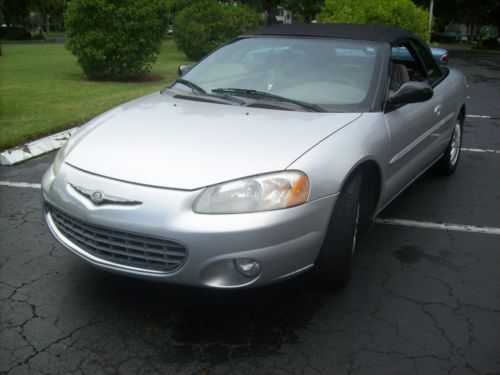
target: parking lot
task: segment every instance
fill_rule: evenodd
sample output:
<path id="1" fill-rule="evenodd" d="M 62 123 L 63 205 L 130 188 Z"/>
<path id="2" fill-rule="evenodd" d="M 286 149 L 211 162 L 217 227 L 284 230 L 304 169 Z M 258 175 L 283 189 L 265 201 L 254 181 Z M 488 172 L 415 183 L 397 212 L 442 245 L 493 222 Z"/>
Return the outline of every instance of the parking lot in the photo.
<path id="1" fill-rule="evenodd" d="M 57 244 L 49 234 L 42 217 L 39 183 L 55 154 L 49 154 L 17 166 L 0 168 L 0 374 L 66 374 L 145 373 L 214 374 L 223 373 L 304 374 L 317 373 L 340 374 L 500 374 L 500 54 L 450 52 L 450 65 L 464 70 L 470 83 L 463 151 L 457 172 L 452 177 L 441 177 L 428 171 L 382 212 L 372 231 L 360 239 L 353 281 L 342 291 L 334 292 L 319 288 L 301 277 L 268 287 L 247 290 L 227 291 L 188 288 L 129 279 L 95 270 Z"/>

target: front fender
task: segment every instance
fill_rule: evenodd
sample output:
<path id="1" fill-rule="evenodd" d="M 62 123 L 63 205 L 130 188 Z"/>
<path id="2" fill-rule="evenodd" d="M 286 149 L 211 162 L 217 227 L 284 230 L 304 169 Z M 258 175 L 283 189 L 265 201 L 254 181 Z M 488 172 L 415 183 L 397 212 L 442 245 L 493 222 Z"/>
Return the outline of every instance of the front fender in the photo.
<path id="1" fill-rule="evenodd" d="M 378 164 L 381 174 L 381 190 L 384 185 L 384 169 L 390 154 L 390 136 L 382 113 L 365 113 L 360 118 L 326 138 L 298 159 L 287 168 L 304 171 L 308 175 L 310 182 L 310 191 L 309 200 L 312 201 L 339 192 L 349 175 L 362 163 L 369 160 Z"/>

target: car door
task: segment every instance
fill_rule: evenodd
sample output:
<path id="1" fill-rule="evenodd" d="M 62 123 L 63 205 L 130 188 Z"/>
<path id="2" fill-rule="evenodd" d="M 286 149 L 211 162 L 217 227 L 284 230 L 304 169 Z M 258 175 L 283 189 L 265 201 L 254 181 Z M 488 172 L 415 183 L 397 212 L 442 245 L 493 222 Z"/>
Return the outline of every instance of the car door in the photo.
<path id="1" fill-rule="evenodd" d="M 443 135 L 443 120 L 449 114 L 442 101 L 442 96 L 438 90 L 434 90 L 433 97 L 425 102 L 407 104 L 385 113 L 386 120 L 391 139 L 390 156 L 386 166 L 386 186 L 384 200 L 388 201 L 410 183 L 436 159 L 438 155 L 436 141 L 441 139 Z M 396 64 L 401 64 L 405 66 L 408 72 L 408 79 L 412 81 L 425 81 L 433 85 L 437 84 L 442 77 L 442 72 L 435 64 L 431 66 L 425 65 L 425 60 L 419 54 L 419 47 L 408 40 L 402 42 L 392 50 L 392 69 L 395 69 Z M 395 75 L 391 73 L 391 80 Z M 425 51 L 425 47 L 421 46 L 423 50 Z"/>

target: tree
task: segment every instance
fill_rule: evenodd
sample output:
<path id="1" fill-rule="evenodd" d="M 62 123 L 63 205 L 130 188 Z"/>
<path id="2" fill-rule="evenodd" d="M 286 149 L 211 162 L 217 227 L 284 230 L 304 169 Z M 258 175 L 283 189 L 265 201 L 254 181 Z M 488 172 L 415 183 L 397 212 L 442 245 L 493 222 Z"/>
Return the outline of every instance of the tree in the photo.
<path id="1" fill-rule="evenodd" d="M 175 13 L 187 7 L 188 7 L 198 0 L 166 0 L 166 3 L 169 10 L 169 12 L 173 12 Z"/>
<path id="2" fill-rule="evenodd" d="M 490 24 L 500 28 L 500 2 L 497 0 L 457 0 L 456 9 L 456 17 L 454 17 L 453 21 L 466 24 L 469 30 L 468 34 L 471 40 L 479 37 L 479 27 Z M 449 19 L 453 18 L 448 15 Z M 439 12 L 435 14 L 438 16 Z"/>
<path id="3" fill-rule="evenodd" d="M 291 10 L 294 15 L 299 15 L 305 23 L 309 23 L 314 20 L 317 14 L 319 14 L 323 6 L 324 6 L 325 0 L 286 0 L 284 3 L 284 7 Z"/>
<path id="4" fill-rule="evenodd" d="M 22 25 L 24 26 L 29 15 L 30 0 L 4 0 L 2 6 L 2 10 L 4 21 L 8 26 L 14 25 L 15 26 Z"/>
<path id="5" fill-rule="evenodd" d="M 250 7 L 257 10 L 257 11 L 265 13 L 266 17 L 266 24 L 269 25 L 276 23 L 277 8 L 282 4 L 284 0 L 240 0 L 240 4 L 241 3 Z"/>
<path id="6" fill-rule="evenodd" d="M 38 13 L 42 22 L 42 25 L 45 31 L 49 31 L 48 28 L 47 21 L 54 25 L 57 25 L 57 29 L 62 29 L 63 21 L 63 17 L 64 11 L 66 4 L 67 0 L 30 0 L 30 11 Z"/>
<path id="7" fill-rule="evenodd" d="M 52 25 L 56 25 L 58 29 L 62 29 L 63 21 L 63 16 L 64 10 L 67 0 L 2 0 L 0 3 L 0 20 L 9 26 L 20 26 L 27 29 L 31 27 L 34 31 L 35 26 L 46 26 L 49 19 Z"/>
<path id="8" fill-rule="evenodd" d="M 68 4 L 65 15 L 66 29 L 66 46 L 77 58 L 87 76 L 94 79 L 109 79 L 116 80 L 132 78 L 147 72 L 155 60 L 159 52 L 161 41 L 167 25 L 167 8 L 164 0 L 123 0 L 119 1 L 105 0 L 71 0 Z"/>
<path id="9" fill-rule="evenodd" d="M 0 0 L 0 22 L 3 23 L 4 23 L 5 19 L 4 21 L 4 6 L 5 0 Z"/>
<path id="10" fill-rule="evenodd" d="M 240 2 L 246 5 L 266 14 L 266 24 L 269 25 L 276 23 L 276 18 L 278 7 L 282 7 L 291 10 L 294 14 L 298 15 L 307 23 L 311 22 L 320 11 L 324 3 L 324 0 L 240 0 Z"/>
<path id="11" fill-rule="evenodd" d="M 433 14 L 436 20 L 436 26 L 434 29 L 438 31 L 442 30 L 450 23 L 462 23 L 467 25 L 469 30 L 478 30 L 479 26 L 489 24 L 495 26 L 500 30 L 500 1 L 496 0 L 435 0 L 434 5 Z M 416 4 L 428 9 L 430 5 L 430 0 L 413 0 Z M 474 36 L 469 33 L 469 36 Z"/>
<path id="12" fill-rule="evenodd" d="M 348 0 L 326 0 L 325 5 L 319 16 L 320 22 L 353 23 L 362 23 L 386 25 L 403 28 L 419 36 L 424 40 L 428 40 L 429 35 L 428 24 L 428 13 L 424 10 L 418 7 L 409 0 L 358 0 L 355 2 Z"/>
<path id="13" fill-rule="evenodd" d="M 175 39 L 178 46 L 189 58 L 197 60 L 225 42 L 247 31 L 256 28 L 262 19 L 259 13 L 243 5 L 235 3 L 222 4 L 216 0 L 204 0 L 196 2 L 192 5 L 181 10 L 175 17 L 174 30 Z"/>

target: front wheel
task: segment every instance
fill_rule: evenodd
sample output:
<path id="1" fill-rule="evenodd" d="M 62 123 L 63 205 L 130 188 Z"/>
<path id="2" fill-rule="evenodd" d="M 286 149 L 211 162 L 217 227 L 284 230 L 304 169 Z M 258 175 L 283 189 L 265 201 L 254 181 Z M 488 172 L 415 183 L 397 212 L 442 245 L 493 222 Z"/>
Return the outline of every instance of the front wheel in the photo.
<path id="1" fill-rule="evenodd" d="M 323 244 L 312 271 L 312 276 L 313 280 L 323 285 L 335 288 L 340 288 L 346 285 L 351 278 L 353 267 L 353 257 L 356 246 L 356 238 L 358 230 L 360 211 L 359 197 L 362 177 L 358 172 L 357 174 L 349 178 L 344 187 L 341 191 L 334 208 Z"/>
<path id="2" fill-rule="evenodd" d="M 453 131 L 451 140 L 445 152 L 436 164 L 436 168 L 439 173 L 446 175 L 450 175 L 454 173 L 457 167 L 460 155 L 462 141 L 463 127 L 463 120 L 462 116 L 459 116 L 456 121 Z"/>

